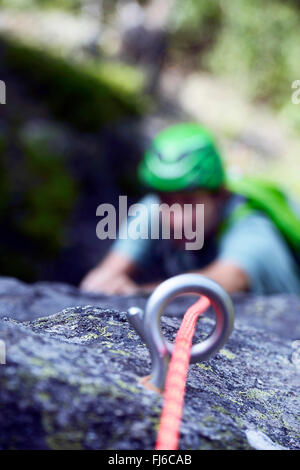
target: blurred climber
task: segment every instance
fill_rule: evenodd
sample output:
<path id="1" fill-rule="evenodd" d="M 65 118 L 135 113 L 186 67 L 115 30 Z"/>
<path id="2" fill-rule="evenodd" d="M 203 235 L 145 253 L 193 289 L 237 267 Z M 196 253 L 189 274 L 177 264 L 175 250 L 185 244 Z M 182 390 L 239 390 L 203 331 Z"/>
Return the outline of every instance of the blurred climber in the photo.
<path id="1" fill-rule="evenodd" d="M 184 123 L 174 125 L 160 132 L 153 140 L 138 168 L 139 181 L 151 191 L 140 202 L 150 209 L 152 205 L 162 203 L 165 208 L 175 205 L 170 219 L 172 236 L 170 240 L 145 238 L 135 239 L 119 236 L 103 261 L 86 275 L 81 284 L 82 290 L 117 294 L 132 294 L 139 290 L 152 289 L 166 277 L 185 272 L 197 272 L 215 280 L 229 292 L 249 291 L 257 294 L 300 293 L 300 217 L 292 203 L 275 184 L 249 177 L 231 178 L 225 174 L 221 158 L 213 139 L 206 129 L 195 123 Z M 185 204 L 204 205 L 204 246 L 197 250 L 186 250 L 184 237 L 179 241 L 174 235 L 179 226 L 188 222 L 181 211 Z M 146 274 L 152 274 L 152 283 L 144 284 L 138 283 Z M 195 218 L 195 209 L 188 213 L 192 224 Z M 142 223 L 149 224 L 146 218 Z"/>

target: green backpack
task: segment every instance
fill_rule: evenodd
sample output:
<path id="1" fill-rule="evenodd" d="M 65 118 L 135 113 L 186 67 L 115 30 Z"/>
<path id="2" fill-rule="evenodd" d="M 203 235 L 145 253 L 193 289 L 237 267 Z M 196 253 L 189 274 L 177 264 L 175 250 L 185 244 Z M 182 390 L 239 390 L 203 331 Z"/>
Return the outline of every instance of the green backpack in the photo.
<path id="1" fill-rule="evenodd" d="M 226 222 L 226 227 L 236 220 L 255 210 L 261 211 L 268 215 L 268 216 L 279 230 L 296 255 L 300 257 L 300 212 L 297 214 L 296 210 L 292 207 L 287 194 L 275 183 L 254 177 L 243 177 L 239 178 L 227 178 L 226 187 L 231 192 L 242 196 L 246 198 L 246 202 L 236 208 Z"/>

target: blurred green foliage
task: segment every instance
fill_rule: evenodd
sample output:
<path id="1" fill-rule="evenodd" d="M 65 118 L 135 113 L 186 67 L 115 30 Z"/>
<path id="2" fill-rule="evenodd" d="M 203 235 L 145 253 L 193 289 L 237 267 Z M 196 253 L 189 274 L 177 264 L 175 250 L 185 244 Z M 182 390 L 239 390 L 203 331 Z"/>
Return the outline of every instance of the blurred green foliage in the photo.
<path id="1" fill-rule="evenodd" d="M 41 242 L 50 249 L 58 250 L 64 242 L 64 229 L 66 220 L 74 206 L 76 193 L 76 186 L 74 180 L 68 171 L 65 156 L 62 150 L 54 148 L 52 144 L 53 135 L 51 131 L 46 133 L 41 130 L 36 133 L 29 133 L 24 132 L 20 134 L 21 148 L 23 148 L 25 158 L 24 165 L 26 170 L 23 174 L 23 193 L 25 210 L 23 216 L 20 220 L 20 228 L 25 234 L 34 239 Z"/>
<path id="2" fill-rule="evenodd" d="M 6 141 L 5 136 L 2 130 L 0 130 L 0 211 L 3 211 L 4 207 L 7 202 L 9 190 L 8 186 L 8 182 L 5 174 L 4 167 L 3 157 L 5 150 Z"/>
<path id="3" fill-rule="evenodd" d="M 52 134 L 51 126 L 35 132 L 28 132 L 28 122 L 39 116 L 41 106 L 48 122 L 55 122 L 59 129 L 62 120 L 73 130 L 93 133 L 96 140 L 99 129 L 112 122 L 142 113 L 146 108 L 147 103 L 143 94 L 144 81 L 141 73 L 123 63 L 103 61 L 101 57 L 96 63 L 86 59 L 78 62 L 62 57 L 51 50 L 7 37 L 0 38 L 1 64 L 6 72 L 25 84 L 28 101 L 23 109 L 16 96 L 16 114 L 9 117 L 6 135 L 0 130 L 0 208 L 5 224 L 11 224 L 9 234 L 2 242 L 0 248 L 0 267 L 2 273 L 32 280 L 40 278 L 39 266 L 58 256 L 62 247 L 68 243 L 68 223 L 81 190 L 77 185 L 69 165 L 73 157 L 60 146 L 53 145 L 58 136 Z M 176 66 L 196 70 L 204 70 L 214 75 L 228 78 L 233 87 L 244 92 L 249 99 L 270 105 L 300 131 L 300 108 L 291 103 L 291 83 L 299 78 L 300 5 L 298 0 L 230 0 L 177 0 L 169 21 L 169 42 L 168 61 Z M 78 13 L 84 4 L 84 0 L 0 0 L 0 7 L 28 10 L 56 8 Z M 103 5 L 109 20 L 114 15 L 115 6 L 123 0 L 104 0 Z M 146 0 L 139 0 L 139 4 L 144 6 L 150 3 Z M 13 114 L 13 108 L 7 106 L 7 113 Z M 37 102 L 39 109 L 35 117 Z"/>
<path id="4" fill-rule="evenodd" d="M 77 11 L 82 2 L 79 0 L 0 0 L 0 6 L 4 7 L 20 9 L 37 8 L 57 8 L 66 9 L 72 11 Z"/>
<path id="5" fill-rule="evenodd" d="M 266 0 L 262 2 L 258 0 L 232 0 L 228 2 L 221 0 L 213 0 L 202 2 L 195 0 L 185 0 L 184 2 L 178 1 L 171 20 L 171 26 L 174 39 L 174 47 L 184 50 L 185 54 L 189 50 L 201 52 L 197 57 L 199 65 L 216 75 L 225 76 L 231 80 L 233 85 L 244 91 L 250 98 L 268 103 L 278 110 L 283 110 L 291 122 L 300 128 L 299 115 L 291 105 L 291 85 L 299 76 L 300 9 L 297 1 Z"/>
<path id="6" fill-rule="evenodd" d="M 299 79 L 300 4 L 298 0 L 266 0 L 262 2 L 258 0 L 202 0 L 177 0 L 170 16 L 169 27 L 171 37 L 169 52 L 175 62 L 188 65 L 195 69 L 204 69 L 216 75 L 228 77 L 234 87 L 238 87 L 251 99 L 269 104 L 278 111 L 282 112 L 288 121 L 300 129 L 300 121 L 298 109 L 291 105 L 291 85 L 294 80 Z M 121 78 L 116 85 L 122 90 L 122 85 L 136 82 L 123 65 L 117 70 L 106 70 L 102 64 L 95 72 L 86 70 L 89 77 L 82 88 L 83 107 L 81 115 L 86 114 L 84 95 L 90 95 L 88 88 L 94 87 L 93 79 L 97 77 L 101 82 L 101 87 L 108 84 L 112 85 L 116 76 Z M 10 8 L 58 8 L 76 12 L 84 6 L 86 0 L 0 0 L 0 5 Z M 44 76 L 53 67 L 64 82 L 64 73 L 68 73 L 62 64 L 51 64 L 48 56 L 38 69 L 44 69 Z M 116 6 L 122 4 L 122 0 L 102 0 L 103 16 L 108 10 L 113 17 Z M 70 86 L 72 94 L 73 84 L 80 101 L 79 82 L 82 78 L 72 72 L 74 79 Z M 136 2 L 143 6 L 150 5 L 150 0 Z M 76 120 L 80 113 L 73 109 L 71 114 Z M 96 109 L 100 99 L 93 100 Z M 113 106 L 108 110 L 113 114 L 115 110 Z M 25 56 L 30 64 L 28 50 Z M 33 62 L 41 59 L 32 57 Z M 93 113 L 92 105 L 89 113 Z"/>
<path id="7" fill-rule="evenodd" d="M 93 130 L 98 129 L 101 125 L 106 124 L 129 114 L 139 114 L 143 108 L 141 91 L 142 85 L 142 77 L 133 71 L 131 67 L 115 64 L 73 63 L 46 50 L 32 45 L 21 43 L 14 39 L 3 38 L 1 40 L 4 45 L 4 65 L 13 72 L 30 80 L 32 86 L 38 87 L 41 93 L 40 97 L 56 117 L 67 121 L 76 127 L 82 129 Z"/>
<path id="8" fill-rule="evenodd" d="M 67 252 L 72 242 L 70 226 L 78 201 L 82 195 L 80 185 L 82 181 L 80 171 L 76 172 L 76 151 L 72 142 L 72 136 L 88 135 L 99 150 L 101 130 L 110 124 L 141 113 L 144 108 L 141 75 L 131 67 L 117 63 L 72 62 L 42 48 L 5 36 L 0 39 L 1 66 L 10 80 L 9 106 L 4 107 L 0 122 L 0 198 L 1 220 L 5 230 L 2 234 L 0 246 L 0 270 L 2 275 L 11 275 L 30 281 L 47 277 L 64 248 Z M 82 160 L 86 159 L 85 168 L 89 165 L 89 151 L 82 154 Z M 101 156 L 98 164 L 101 169 Z"/>
<path id="9" fill-rule="evenodd" d="M 185 0 L 184 2 L 177 0 L 170 16 L 169 24 L 171 31 L 171 46 L 173 54 L 183 57 L 192 62 L 192 65 L 201 65 L 203 52 L 212 46 L 216 39 L 216 35 L 221 26 L 222 16 L 221 2 L 214 0 L 209 1 Z"/>
<path id="10" fill-rule="evenodd" d="M 56 257 L 67 242 L 68 236 L 66 228 L 76 200 L 78 189 L 70 170 L 68 161 L 69 155 L 62 145 L 58 145 L 60 134 L 59 128 L 44 124 L 34 128 L 27 126 L 21 127 L 17 124 L 10 129 L 6 139 L 0 137 L 0 203 L 2 222 L 5 229 L 0 246 L 0 264 L 2 274 L 17 276 L 31 281 L 39 277 L 39 266 Z"/>

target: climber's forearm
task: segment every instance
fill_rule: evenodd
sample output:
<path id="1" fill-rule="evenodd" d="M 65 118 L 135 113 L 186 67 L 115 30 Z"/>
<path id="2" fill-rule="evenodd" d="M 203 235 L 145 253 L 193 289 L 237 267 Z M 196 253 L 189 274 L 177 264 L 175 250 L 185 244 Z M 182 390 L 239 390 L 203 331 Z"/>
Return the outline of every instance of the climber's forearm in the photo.
<path id="1" fill-rule="evenodd" d="M 139 290 L 143 292 L 150 293 L 162 282 L 164 281 L 162 279 L 162 281 L 147 283 L 143 284 L 139 286 Z"/>
<path id="2" fill-rule="evenodd" d="M 230 262 L 220 261 L 217 260 L 205 268 L 198 270 L 192 271 L 193 273 L 197 273 L 205 276 L 219 283 L 227 292 L 231 293 L 249 290 L 249 280 L 247 274 L 240 268 L 234 264 Z M 149 292 L 153 291 L 160 283 L 159 281 L 154 283 L 145 284 L 139 287 L 142 291 Z"/>
<path id="3" fill-rule="evenodd" d="M 239 267 L 233 263 L 228 261 L 221 261 L 216 260 L 204 269 L 193 271 L 194 272 L 201 274 L 219 283 L 227 292 L 231 293 L 245 291 L 249 290 L 250 285 L 248 277 L 244 270 Z"/>

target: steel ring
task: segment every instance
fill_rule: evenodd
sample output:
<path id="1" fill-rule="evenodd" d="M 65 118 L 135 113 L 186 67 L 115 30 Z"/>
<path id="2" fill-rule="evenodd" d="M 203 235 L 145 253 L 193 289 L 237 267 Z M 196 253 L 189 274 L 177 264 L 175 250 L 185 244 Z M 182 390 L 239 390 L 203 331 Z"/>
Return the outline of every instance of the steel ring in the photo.
<path id="1" fill-rule="evenodd" d="M 203 341 L 192 346 L 190 362 L 193 363 L 205 360 L 218 351 L 227 340 L 233 328 L 234 316 L 234 308 L 231 300 L 229 296 L 221 286 L 212 280 L 198 274 L 182 274 L 171 278 L 159 285 L 152 294 L 147 303 L 144 318 L 144 331 L 147 337 L 148 343 L 153 354 L 162 357 L 168 352 L 171 356 L 174 345 L 165 338 L 162 332 L 160 322 L 161 317 L 168 303 L 179 295 L 186 294 L 197 294 L 206 296 L 210 300 L 216 315 L 216 323 L 214 328 L 210 335 Z"/>

